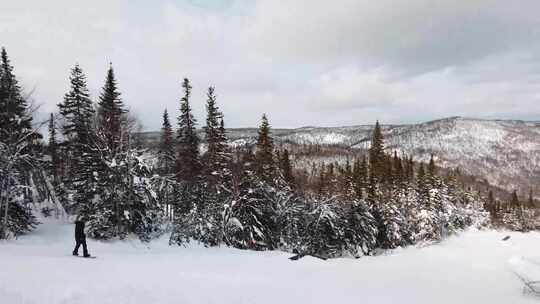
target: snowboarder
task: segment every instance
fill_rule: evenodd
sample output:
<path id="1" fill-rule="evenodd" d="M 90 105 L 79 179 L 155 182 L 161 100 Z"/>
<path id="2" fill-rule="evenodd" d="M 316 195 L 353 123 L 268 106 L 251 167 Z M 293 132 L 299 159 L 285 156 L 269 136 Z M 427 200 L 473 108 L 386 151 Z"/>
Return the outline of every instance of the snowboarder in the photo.
<path id="1" fill-rule="evenodd" d="M 85 223 L 82 220 L 78 219 L 75 223 L 75 235 L 76 245 L 74 249 L 73 254 L 74 256 L 78 256 L 78 250 L 81 244 L 83 247 L 83 256 L 86 257 L 90 257 L 90 254 L 88 253 L 86 241 L 86 237 L 84 231 L 84 227 Z"/>

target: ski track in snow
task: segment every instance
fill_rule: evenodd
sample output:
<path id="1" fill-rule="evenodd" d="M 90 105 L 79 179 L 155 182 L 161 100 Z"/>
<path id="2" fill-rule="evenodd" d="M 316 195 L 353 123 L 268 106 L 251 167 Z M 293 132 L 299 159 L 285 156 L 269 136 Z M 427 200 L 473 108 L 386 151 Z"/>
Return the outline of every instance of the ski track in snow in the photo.
<path id="1" fill-rule="evenodd" d="M 45 221 L 36 231 L 17 240 L 0 242 L 0 303 L 12 304 L 85 303 L 236 303 L 431 303 L 505 303 L 538 303 L 539 299 L 522 293 L 522 285 L 512 271 L 522 255 L 537 254 L 540 248 L 540 233 L 521 233 L 471 230 L 429 247 L 399 249 L 382 256 L 353 259 L 346 258 L 323 261 L 308 256 L 296 262 L 288 259 L 291 255 L 283 252 L 261 252 L 245 251 L 229 248 L 205 248 L 194 244 L 187 247 L 168 246 L 166 237 L 146 245 L 136 240 L 101 242 L 88 240 L 90 252 L 96 255 L 97 259 L 72 258 L 74 225 Z M 510 241 L 500 241 L 506 235 L 511 235 Z M 540 262 L 539 258 L 530 257 L 530 261 Z"/>

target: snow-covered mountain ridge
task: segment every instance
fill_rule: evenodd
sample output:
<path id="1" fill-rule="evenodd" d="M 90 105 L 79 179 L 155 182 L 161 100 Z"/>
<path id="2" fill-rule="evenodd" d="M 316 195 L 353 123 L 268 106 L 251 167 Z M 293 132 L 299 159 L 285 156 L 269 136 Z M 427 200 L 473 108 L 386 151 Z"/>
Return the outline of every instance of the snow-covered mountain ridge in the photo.
<path id="1" fill-rule="evenodd" d="M 436 158 L 439 166 L 450 168 L 459 167 L 462 172 L 484 178 L 491 184 L 507 190 L 519 189 L 523 196 L 531 187 L 537 196 L 540 191 L 540 122 L 530 122 L 515 120 L 488 120 L 457 117 L 451 117 L 417 124 L 401 125 L 382 125 L 387 150 L 414 156 L 416 160 L 427 161 L 432 153 Z M 273 133 L 277 142 L 285 142 L 296 144 L 337 145 L 353 149 L 364 149 L 369 147 L 372 125 L 359 125 L 342 127 L 305 127 L 294 129 L 274 129 Z M 254 128 L 229 129 L 228 133 L 232 144 L 239 145 L 247 143 L 254 143 L 258 131 Z M 154 141 L 159 140 L 159 132 L 144 133 L 147 140 Z"/>

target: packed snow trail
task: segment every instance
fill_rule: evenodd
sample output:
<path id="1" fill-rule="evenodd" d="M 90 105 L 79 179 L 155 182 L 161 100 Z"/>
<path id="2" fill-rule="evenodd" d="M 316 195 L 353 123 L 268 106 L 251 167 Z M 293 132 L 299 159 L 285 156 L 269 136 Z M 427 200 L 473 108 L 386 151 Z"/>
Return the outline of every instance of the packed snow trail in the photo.
<path id="1" fill-rule="evenodd" d="M 334 259 L 326 261 L 308 257 L 295 261 L 289 261 L 290 254 L 279 252 L 261 252 L 245 251 L 228 248 L 207 248 L 191 245 L 186 248 L 167 245 L 167 239 L 163 238 L 147 245 L 135 240 L 107 242 L 88 241 L 90 253 L 97 255 L 99 259 L 82 259 L 72 257 L 74 225 L 49 222 L 39 226 L 35 232 L 15 240 L 0 242 L 0 303 L 18 304 L 79 303 L 176 303 L 355 303 L 491 303 L 538 303 L 538 299 L 522 293 L 522 284 L 512 271 L 510 259 L 540 252 L 540 233 L 513 233 L 489 231 L 469 231 L 438 244 L 423 248 L 408 248 L 394 251 L 386 255 L 356 259 Z M 504 242 L 500 240 L 509 233 L 511 239 Z"/>

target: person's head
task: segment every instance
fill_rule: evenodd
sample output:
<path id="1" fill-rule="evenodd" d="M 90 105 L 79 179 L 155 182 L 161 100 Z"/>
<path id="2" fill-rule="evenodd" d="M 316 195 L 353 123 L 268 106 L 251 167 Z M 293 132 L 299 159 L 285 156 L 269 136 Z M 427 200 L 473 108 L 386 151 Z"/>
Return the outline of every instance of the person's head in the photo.
<path id="1" fill-rule="evenodd" d="M 84 219 L 82 215 L 79 214 L 78 216 L 77 214 L 76 221 L 84 223 Z"/>

